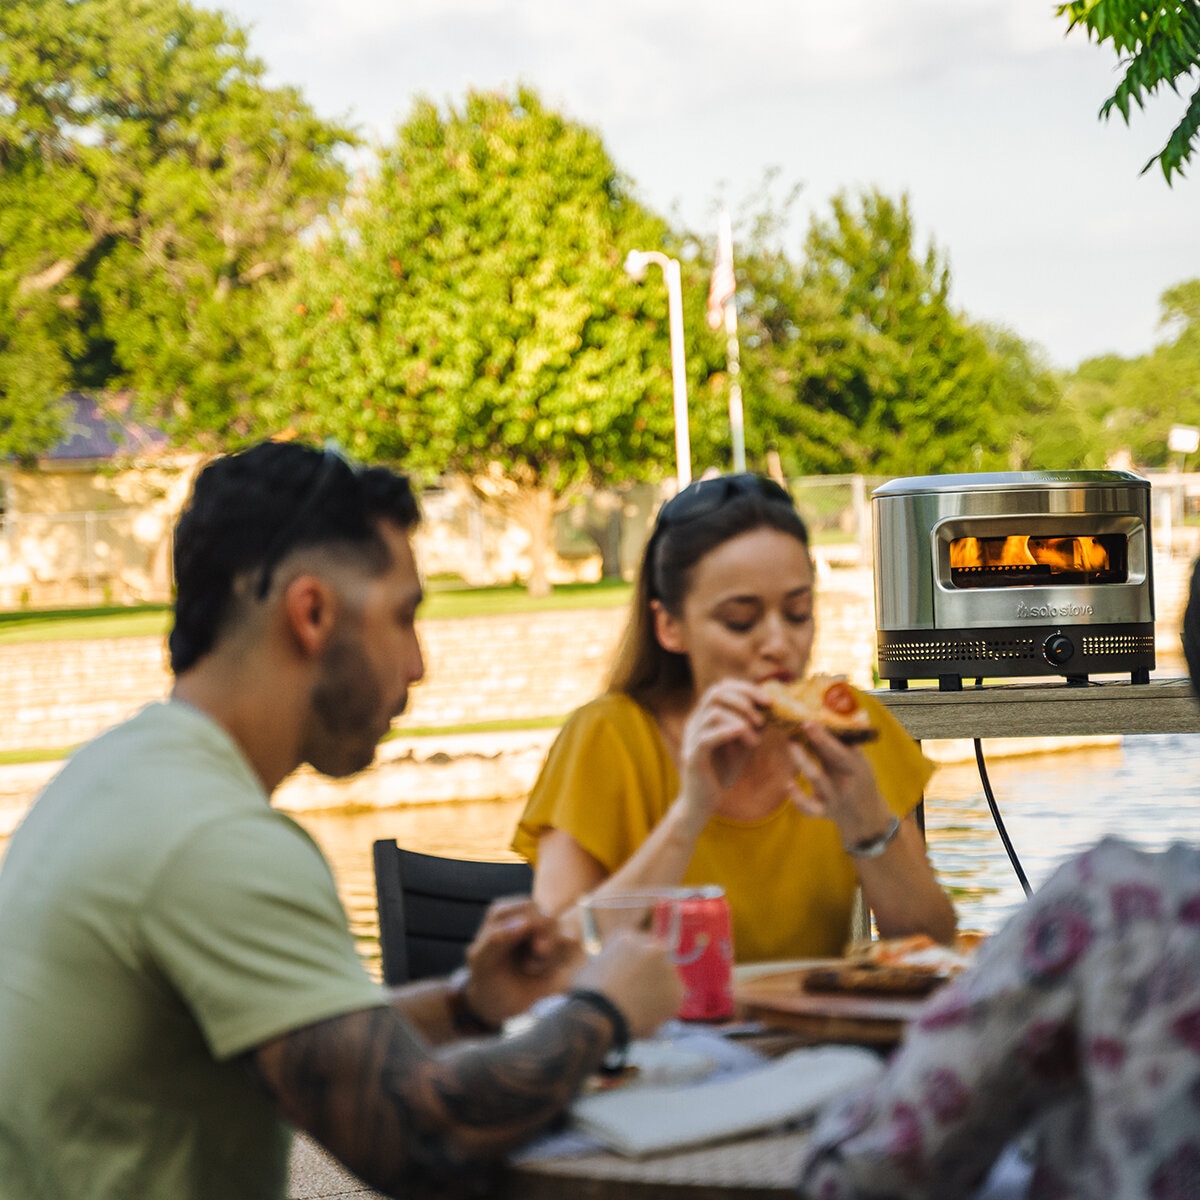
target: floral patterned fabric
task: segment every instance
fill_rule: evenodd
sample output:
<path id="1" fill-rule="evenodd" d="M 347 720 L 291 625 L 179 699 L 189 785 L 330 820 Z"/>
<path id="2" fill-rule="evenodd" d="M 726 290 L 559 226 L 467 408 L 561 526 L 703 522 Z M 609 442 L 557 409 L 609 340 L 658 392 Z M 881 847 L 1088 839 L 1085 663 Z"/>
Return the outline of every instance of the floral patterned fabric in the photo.
<path id="1" fill-rule="evenodd" d="M 935 1197 L 940 1200 L 973 1195 L 1000 1152 L 1017 1135 L 1030 1131 L 1037 1145 L 1030 1200 L 1177 1200 L 1200 1197 L 1200 851 L 1179 845 L 1156 855 L 1110 838 L 1067 864 L 981 949 L 975 966 L 931 997 L 877 1086 L 826 1111 L 818 1125 L 802 1174 L 801 1193 L 816 1200 L 848 1200 L 855 1197 Z"/>

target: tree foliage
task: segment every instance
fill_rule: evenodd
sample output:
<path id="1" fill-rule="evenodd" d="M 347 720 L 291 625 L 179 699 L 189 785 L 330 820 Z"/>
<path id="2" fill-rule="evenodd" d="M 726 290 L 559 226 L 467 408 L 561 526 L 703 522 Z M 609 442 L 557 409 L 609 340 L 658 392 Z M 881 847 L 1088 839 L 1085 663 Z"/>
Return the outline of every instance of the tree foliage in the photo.
<path id="1" fill-rule="evenodd" d="M 1163 326 L 1173 334 L 1150 353 L 1128 361 L 1111 355 L 1082 364 L 1068 385 L 1068 395 L 1085 409 L 1101 440 L 1110 451 L 1127 450 L 1135 462 L 1149 466 L 1168 466 L 1167 440 L 1172 424 L 1200 425 L 1200 278 L 1180 283 L 1165 292 L 1160 299 Z"/>
<path id="2" fill-rule="evenodd" d="M 0 8 L 0 450 L 28 454 L 50 445 L 58 431 L 53 402 L 65 387 L 133 386 L 141 403 L 182 434 L 228 440 L 249 432 L 246 404 L 260 391 L 269 356 L 254 309 L 262 282 L 283 272 L 297 235 L 344 192 L 345 173 L 335 154 L 351 133 L 317 118 L 293 89 L 265 87 L 262 64 L 248 56 L 244 34 L 220 15 L 177 0 L 6 0 Z"/>
<path id="3" fill-rule="evenodd" d="M 1181 95 L 1181 86 L 1194 86 L 1183 115 L 1161 150 L 1144 165 L 1143 173 L 1157 161 L 1169 185 L 1177 172 L 1181 177 L 1200 136 L 1200 0 L 1168 0 L 1164 3 L 1147 4 L 1142 0 L 1075 0 L 1057 6 L 1057 14 L 1069 16 L 1069 30 L 1081 25 L 1098 43 L 1110 42 L 1121 60 L 1125 73 L 1111 96 L 1103 103 L 1099 114 L 1106 119 L 1116 110 L 1128 125 L 1133 104 L 1144 109 L 1147 99 L 1166 87 Z"/>
<path id="4" fill-rule="evenodd" d="M 400 459 L 418 472 L 463 472 L 482 495 L 518 514 L 533 535 L 535 572 L 540 571 L 552 516 L 583 483 L 662 478 L 675 462 L 666 292 L 656 271 L 641 284 L 627 278 L 622 265 L 630 248 L 657 249 L 669 243 L 668 229 L 635 201 L 595 133 L 547 109 L 530 89 L 509 94 L 470 93 L 461 106 L 446 109 L 420 100 L 382 157 L 380 171 L 346 209 L 332 236 L 312 246 L 300 265 L 281 320 L 280 403 L 316 434 L 335 437 L 361 456 Z M 545 577 L 534 573 L 531 589 L 543 590 Z"/>
<path id="5" fill-rule="evenodd" d="M 62 425 L 56 399 L 69 389 L 131 388 L 146 412 L 179 437 L 223 447 L 285 427 L 338 440 L 360 457 L 400 460 L 421 476 L 463 472 L 482 495 L 518 514 L 533 534 L 536 591 L 553 517 L 585 485 L 661 479 L 674 471 L 674 422 L 667 292 L 657 266 L 639 283 L 622 270 L 629 249 L 662 250 L 681 261 L 694 470 L 729 465 L 725 339 L 703 328 L 709 263 L 693 238 L 641 207 L 594 132 L 545 108 L 532 90 L 471 95 L 448 109 L 421 100 L 352 196 L 337 153 L 354 138 L 347 128 L 318 119 L 294 89 L 268 88 L 239 28 L 182 0 L 7 0 L 0 8 L 0 454 L 32 455 L 53 443 Z M 783 251 L 781 213 L 761 209 L 738 255 L 743 391 L 751 466 L 777 448 L 787 471 L 900 473 L 1068 463 L 1050 460 L 1082 441 L 1101 393 L 1077 391 L 1067 408 L 1037 353 L 1009 333 L 973 323 L 951 305 L 949 262 L 934 244 L 919 248 L 908 203 L 871 191 L 834 197 L 827 215 L 813 218 L 801 257 Z M 1114 383 L 1102 392 L 1114 429 L 1127 402 Z M 1192 293 L 1183 290 L 1170 309 L 1190 330 Z"/>
<path id="6" fill-rule="evenodd" d="M 974 325 L 951 307 L 949 264 L 933 244 L 919 251 L 907 197 L 896 201 L 870 189 L 856 197 L 835 196 L 829 218 L 813 217 L 802 263 L 794 266 L 782 251 L 760 241 L 742 261 L 746 268 L 747 391 L 791 472 L 831 471 L 897 474 L 1002 468 L 1023 455 L 1015 440 L 1024 411 L 1054 402 L 1054 380 L 1032 351 L 1011 334 Z"/>

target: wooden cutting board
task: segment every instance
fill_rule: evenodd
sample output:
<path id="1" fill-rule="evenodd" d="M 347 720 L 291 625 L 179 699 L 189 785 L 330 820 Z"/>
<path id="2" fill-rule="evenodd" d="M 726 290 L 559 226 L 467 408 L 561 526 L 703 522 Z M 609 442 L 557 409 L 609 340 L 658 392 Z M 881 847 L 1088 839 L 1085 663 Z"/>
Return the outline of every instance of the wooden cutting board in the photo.
<path id="1" fill-rule="evenodd" d="M 819 1042 L 835 1041 L 875 1045 L 894 1045 L 900 1040 L 905 1026 L 921 1008 L 925 998 L 917 997 L 804 991 L 803 980 L 808 968 L 790 968 L 777 973 L 765 974 L 734 985 L 735 1000 L 741 1016 L 748 1020 L 758 1020 L 768 1027 L 789 1029 Z"/>

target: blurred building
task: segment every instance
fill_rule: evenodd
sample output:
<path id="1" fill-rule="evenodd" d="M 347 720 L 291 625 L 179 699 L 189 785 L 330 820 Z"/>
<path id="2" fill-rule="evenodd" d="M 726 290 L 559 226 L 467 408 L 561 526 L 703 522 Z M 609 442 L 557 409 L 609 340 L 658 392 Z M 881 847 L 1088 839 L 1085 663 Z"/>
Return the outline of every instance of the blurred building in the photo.
<path id="1" fill-rule="evenodd" d="M 170 449 L 163 435 L 132 420 L 125 396 L 108 397 L 104 400 L 73 392 L 63 399 L 70 409 L 64 439 L 34 463 L 0 462 L 0 608 L 43 608 L 104 603 L 121 604 L 168 599 L 171 589 L 170 566 L 171 530 L 200 457 Z"/>

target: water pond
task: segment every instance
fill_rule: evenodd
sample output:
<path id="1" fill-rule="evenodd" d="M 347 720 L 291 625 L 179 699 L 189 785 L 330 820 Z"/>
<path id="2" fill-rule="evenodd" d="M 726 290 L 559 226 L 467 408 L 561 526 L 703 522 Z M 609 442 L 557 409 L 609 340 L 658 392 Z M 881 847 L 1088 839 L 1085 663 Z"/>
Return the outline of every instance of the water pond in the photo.
<path id="1" fill-rule="evenodd" d="M 1023 867 L 1035 888 L 1066 858 L 1107 835 L 1121 836 L 1149 848 L 1160 848 L 1178 839 L 1200 844 L 1200 738 L 1199 734 L 1127 736 L 1117 745 L 998 760 L 988 763 L 994 794 Z M 329 858 L 360 952 L 372 972 L 378 974 L 379 960 L 371 845 L 376 838 L 394 838 L 409 848 L 442 855 L 481 859 L 511 857 L 507 848 L 522 803 L 518 801 L 433 804 L 356 813 L 314 813 L 298 816 Z M 926 824 L 932 862 L 957 905 L 961 927 L 992 931 L 1024 897 L 995 828 L 974 762 L 940 766 L 928 789 Z M 0 837 L 0 859 L 7 841 Z"/>
<path id="2" fill-rule="evenodd" d="M 1200 735 L 1145 735 L 1125 738 L 1117 745 L 998 760 L 987 763 L 994 793 L 1011 839 L 1031 884 L 1036 887 L 1066 858 L 1107 835 L 1121 836 L 1149 848 L 1161 848 L 1178 839 L 1200 844 Z M 356 814 L 305 815 L 300 818 L 330 858 L 361 952 L 373 970 L 379 970 L 371 842 L 378 837 L 394 838 L 409 848 L 455 857 L 509 858 L 507 846 L 522 804 L 505 802 L 434 805 Z M 932 862 L 957 905 L 961 927 L 993 931 L 1024 896 L 994 825 L 974 762 L 940 766 L 928 789 L 926 827 Z"/>

